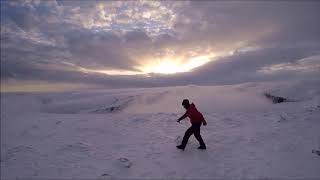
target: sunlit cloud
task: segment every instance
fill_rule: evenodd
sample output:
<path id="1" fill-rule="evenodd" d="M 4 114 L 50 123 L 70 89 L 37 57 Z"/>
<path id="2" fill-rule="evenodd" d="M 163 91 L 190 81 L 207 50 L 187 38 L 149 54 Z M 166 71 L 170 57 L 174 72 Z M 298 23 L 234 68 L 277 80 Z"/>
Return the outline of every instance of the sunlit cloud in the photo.
<path id="1" fill-rule="evenodd" d="M 310 72 L 320 72 L 320 57 L 318 54 L 317 56 L 313 56 L 301 59 L 296 62 L 290 63 L 281 63 L 261 68 L 258 72 L 268 74 L 276 73 L 286 71 L 291 71 Z"/>
<path id="2" fill-rule="evenodd" d="M 152 36 L 164 33 L 173 32 L 173 26 L 176 19 L 176 14 L 175 9 L 187 3 L 183 2 L 172 2 L 150 1 L 101 1 L 92 6 L 92 4 L 84 5 L 81 7 L 75 7 L 69 8 L 69 13 L 70 15 L 65 21 L 70 23 L 79 24 L 88 29 L 99 31 L 110 31 L 122 34 L 129 31 L 138 30 L 142 30 L 149 34 L 148 35 Z M 84 15 L 83 12 L 87 12 Z"/>
<path id="3" fill-rule="evenodd" d="M 118 69 L 96 69 L 85 67 L 68 62 L 64 61 L 64 62 L 60 63 L 65 66 L 62 69 L 61 65 L 55 67 L 51 67 L 51 69 L 61 69 L 77 71 L 84 73 L 89 73 L 87 74 L 94 73 L 98 73 L 108 75 L 137 75 L 144 74 L 143 72 L 135 71 L 124 70 Z"/>
<path id="4" fill-rule="evenodd" d="M 113 69 L 114 70 L 106 70 L 92 69 L 86 68 L 83 68 L 79 69 L 81 72 L 88 73 L 99 73 L 109 75 L 139 75 L 144 74 L 146 73 L 135 71 L 129 71 Z"/>
<path id="5" fill-rule="evenodd" d="M 37 31 L 33 30 L 29 31 L 25 31 L 17 26 L 16 24 L 12 23 L 11 23 L 6 26 L 1 27 L 1 35 L 5 35 L 3 36 L 9 35 L 18 37 L 34 43 L 39 44 L 46 46 L 55 46 L 56 44 L 55 40 L 49 38 Z M 15 31 L 12 31 L 12 29 L 15 29 Z"/>

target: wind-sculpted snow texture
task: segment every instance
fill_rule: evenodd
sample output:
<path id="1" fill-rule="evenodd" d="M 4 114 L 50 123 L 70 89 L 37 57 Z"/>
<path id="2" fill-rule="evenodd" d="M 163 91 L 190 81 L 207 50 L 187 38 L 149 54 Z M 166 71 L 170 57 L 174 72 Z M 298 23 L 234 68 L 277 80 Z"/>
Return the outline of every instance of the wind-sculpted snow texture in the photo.
<path id="1" fill-rule="evenodd" d="M 40 178 L 44 179 L 63 178 L 95 178 L 107 179 L 122 178 L 139 178 L 148 179 L 152 178 L 229 179 L 320 179 L 320 157 L 311 151 L 320 149 L 320 96 L 319 81 L 300 81 L 281 83 L 249 83 L 237 85 L 219 86 L 189 86 L 140 89 L 97 90 L 59 93 L 26 94 L 22 93 L 10 94 L 1 94 L 1 178 Z M 188 97 L 205 116 L 208 125 L 202 128 L 202 134 L 208 149 L 204 151 L 198 150 L 198 142 L 192 136 L 184 152 L 176 148 L 189 124 L 188 120 L 179 123 L 175 121 L 184 111 L 181 105 L 181 100 Z M 298 101 L 274 104 L 264 96 L 264 92 Z"/>

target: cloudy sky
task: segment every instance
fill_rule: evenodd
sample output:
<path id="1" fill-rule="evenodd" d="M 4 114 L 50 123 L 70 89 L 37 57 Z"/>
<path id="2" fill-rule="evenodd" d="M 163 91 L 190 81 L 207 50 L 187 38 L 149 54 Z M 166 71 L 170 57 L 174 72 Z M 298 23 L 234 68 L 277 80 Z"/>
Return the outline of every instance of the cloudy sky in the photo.
<path id="1" fill-rule="evenodd" d="M 53 90 L 70 88 L 89 87 L 117 88 L 122 87 L 146 87 L 197 84 L 201 85 L 216 84 L 229 84 L 259 81 L 318 78 L 320 74 L 320 3 L 315 1 L 282 1 L 278 2 L 252 1 L 231 1 L 227 2 L 217 1 L 85 1 L 70 1 L 52 0 L 40 1 L 26 0 L 22 1 L 1 1 L 1 91 L 32 90 Z"/>

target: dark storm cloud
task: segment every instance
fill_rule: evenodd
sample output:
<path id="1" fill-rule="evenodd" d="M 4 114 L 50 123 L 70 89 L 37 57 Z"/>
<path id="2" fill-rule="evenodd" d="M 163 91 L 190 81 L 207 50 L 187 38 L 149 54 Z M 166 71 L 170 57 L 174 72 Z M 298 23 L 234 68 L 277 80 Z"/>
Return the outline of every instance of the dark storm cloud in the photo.
<path id="1" fill-rule="evenodd" d="M 118 6 L 121 2 L 104 3 L 111 6 L 107 14 L 101 14 L 97 5 L 101 1 L 39 1 L 26 2 L 22 1 L 1 1 L 1 80 L 10 78 L 19 79 L 73 82 L 84 82 L 96 84 L 114 84 L 118 86 L 152 86 L 186 84 L 235 83 L 251 81 L 288 78 L 300 75 L 306 76 L 306 72 L 292 71 L 283 71 L 266 74 L 261 73 L 261 69 L 269 66 L 286 63 L 296 63 L 300 60 L 320 54 L 320 24 L 318 20 L 320 16 L 320 3 L 314 1 L 302 2 L 222 2 L 197 1 L 172 3 L 167 1 L 143 5 L 141 13 L 156 9 L 164 9 L 156 15 L 146 13 L 137 17 L 129 11 L 131 6 Z M 148 58 L 162 55 L 168 49 L 173 49 L 175 53 L 181 55 L 190 51 L 195 51 L 200 55 L 207 52 L 234 51 L 234 55 L 220 58 L 191 72 L 169 76 L 152 74 L 148 77 L 144 76 L 111 76 L 94 73 L 86 73 L 79 71 L 78 66 L 93 69 L 115 69 L 135 71 L 137 66 L 144 57 Z M 145 17 L 151 16 L 156 20 L 148 22 L 141 21 Z M 251 51 L 241 52 L 244 48 L 258 47 Z M 118 17 L 108 16 L 113 12 L 120 12 Z M 123 2 L 128 4 L 133 4 L 138 2 Z M 169 4 L 160 8 L 160 4 Z M 169 19 L 174 14 L 175 19 Z"/>

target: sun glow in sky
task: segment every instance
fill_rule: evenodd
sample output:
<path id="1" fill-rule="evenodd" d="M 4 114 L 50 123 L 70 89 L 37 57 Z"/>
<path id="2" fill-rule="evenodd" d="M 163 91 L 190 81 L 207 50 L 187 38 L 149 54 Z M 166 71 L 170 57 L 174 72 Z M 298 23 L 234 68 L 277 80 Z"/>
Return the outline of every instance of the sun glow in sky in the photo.
<path id="1" fill-rule="evenodd" d="M 156 61 L 151 61 L 151 63 L 147 63 L 139 68 L 142 72 L 146 73 L 153 73 L 168 74 L 172 74 L 191 71 L 193 69 L 203 65 L 211 61 L 214 56 L 215 55 L 211 54 L 207 55 L 194 57 L 184 61 L 183 60 L 182 58 L 174 58 L 174 57 L 166 59 L 156 59 Z"/>
<path id="2" fill-rule="evenodd" d="M 137 71 L 122 70 L 112 69 L 109 70 L 105 69 L 94 69 L 86 68 L 74 65 L 74 64 L 71 66 L 77 67 L 78 70 L 85 73 L 100 73 L 110 75 L 140 75 L 153 73 L 164 74 L 173 74 L 185 72 L 189 72 L 196 68 L 201 66 L 211 61 L 213 61 L 216 56 L 212 53 L 211 54 L 200 56 L 193 57 L 186 60 L 180 57 L 157 58 L 148 61 L 144 63 L 137 67 L 136 66 Z"/>

